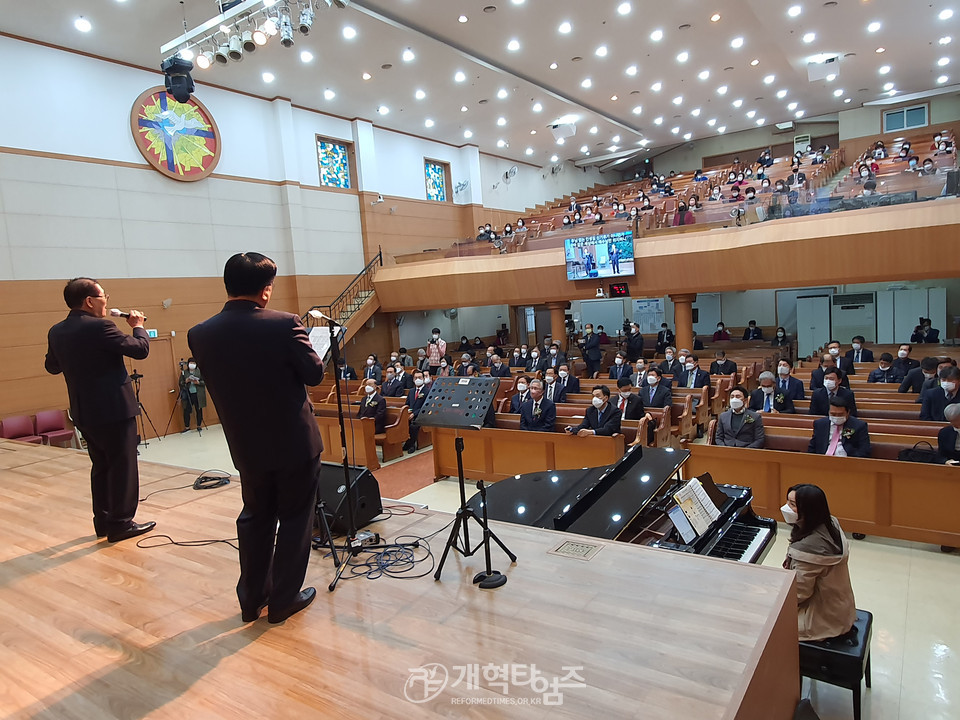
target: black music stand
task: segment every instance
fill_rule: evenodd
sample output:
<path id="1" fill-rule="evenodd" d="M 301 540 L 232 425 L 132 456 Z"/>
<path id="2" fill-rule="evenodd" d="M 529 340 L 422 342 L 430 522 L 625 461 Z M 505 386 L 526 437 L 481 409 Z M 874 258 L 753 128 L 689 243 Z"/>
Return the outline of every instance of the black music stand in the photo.
<path id="1" fill-rule="evenodd" d="M 461 504 L 434 577 L 438 582 L 445 562 L 451 547 L 465 557 L 473 556 L 482 546 L 485 553 L 485 570 L 473 577 L 473 583 L 484 589 L 490 589 L 502 586 L 507 582 L 507 576 L 491 569 L 490 540 L 496 542 L 514 564 L 517 558 L 489 528 L 485 498 L 485 485 L 481 480 L 476 483 L 481 495 L 482 518 L 477 517 L 473 509 L 467 503 L 462 455 L 464 445 L 460 431 L 464 429 L 479 430 L 495 399 L 500 382 L 499 378 L 482 376 L 478 377 L 438 377 L 433 382 L 429 393 L 415 421 L 421 426 L 450 428 L 456 430 L 455 447 L 456 451 Z M 468 521 L 471 517 L 483 530 L 481 542 L 471 549 L 469 540 Z M 463 548 L 456 545 L 461 527 L 463 532 Z"/>

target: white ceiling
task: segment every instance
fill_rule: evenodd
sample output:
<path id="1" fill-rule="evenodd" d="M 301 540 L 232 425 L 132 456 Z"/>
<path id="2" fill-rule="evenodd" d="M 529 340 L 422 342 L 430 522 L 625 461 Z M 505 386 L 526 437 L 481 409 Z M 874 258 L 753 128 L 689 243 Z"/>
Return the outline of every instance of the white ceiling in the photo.
<path id="1" fill-rule="evenodd" d="M 757 0 L 674 0 L 666 3 L 614 0 L 356 0 L 345 10 L 323 6 L 308 37 L 297 34 L 294 48 L 282 48 L 278 36 L 239 63 L 193 71 L 200 98 L 204 81 L 269 98 L 285 96 L 298 105 L 458 145 L 473 143 L 487 152 L 544 166 L 553 157 L 581 159 L 584 145 L 594 156 L 639 147 L 642 139 L 653 149 L 713 135 L 723 126 L 727 133 L 793 119 L 799 110 L 808 118 L 853 108 L 884 97 L 884 83 L 892 83 L 898 94 L 921 92 L 960 81 L 960 56 L 953 53 L 960 40 L 960 0 L 934 0 L 933 4 L 886 0 L 791 1 Z M 160 46 L 183 33 L 183 12 L 191 29 L 219 13 L 212 0 L 31 0 L 7 5 L 0 21 L 3 32 L 150 68 L 159 66 Z M 836 80 L 808 82 L 806 58 L 819 53 L 840 53 L 840 73 Z M 546 126 L 567 113 L 579 116 L 576 136 L 559 147 Z M 79 15 L 91 21 L 92 31 L 81 34 L 73 25 Z M 356 38 L 347 41 L 341 31 L 348 25 L 356 30 Z M 416 55 L 409 63 L 401 58 L 407 47 Z M 314 54 L 309 64 L 300 60 L 303 49 Z M 957 10 L 950 19 L 940 20 L 942 10 Z M 467 75 L 462 84 L 453 80 L 457 70 Z M 787 13 L 793 4 L 802 10 L 795 18 Z M 264 71 L 276 76 L 272 84 L 263 81 Z M 564 21 L 571 23 L 568 34 L 557 29 Z M 653 30 L 663 31 L 659 42 L 650 38 Z M 337 94 L 331 101 L 323 97 L 328 88 Z M 730 47 L 734 38 L 744 39 L 740 48 Z M 807 44 L 802 37 L 812 31 L 816 38 Z M 608 150 L 619 134 L 618 151 Z M 513 39 L 520 44 L 516 51 L 507 48 Z M 381 104 L 391 112 L 378 115 Z"/>

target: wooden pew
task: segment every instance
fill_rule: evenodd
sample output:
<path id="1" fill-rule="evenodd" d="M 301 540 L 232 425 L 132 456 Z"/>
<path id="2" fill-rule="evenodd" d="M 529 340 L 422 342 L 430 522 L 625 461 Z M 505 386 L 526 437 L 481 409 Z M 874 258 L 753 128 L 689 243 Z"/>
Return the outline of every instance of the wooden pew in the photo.
<path id="1" fill-rule="evenodd" d="M 365 467 L 375 470 L 381 467 L 377 454 L 375 438 L 375 425 L 372 418 L 354 419 L 345 419 L 346 452 L 348 461 L 351 465 Z M 316 420 L 323 444 L 322 460 L 338 464 L 342 462 L 343 450 L 341 443 L 339 421 L 335 411 L 331 414 L 325 409 L 315 412 Z"/>
<path id="2" fill-rule="evenodd" d="M 647 439 L 647 421 L 645 417 L 640 420 L 621 420 L 621 432 L 627 445 L 633 444 L 637 438 L 641 440 L 639 444 L 645 447 L 649 446 Z M 520 430 L 520 415 L 507 413 L 505 414 L 497 414 L 495 420 L 497 429 L 503 429 Z M 554 432 L 563 434 L 566 423 L 559 422 L 559 417 Z M 569 418 L 578 422 L 583 418 L 574 418 Z"/>
<path id="3" fill-rule="evenodd" d="M 710 419 L 710 385 L 705 387 L 692 389 L 691 388 L 673 387 L 672 394 L 674 398 L 684 398 L 689 396 L 691 399 L 691 423 L 695 437 L 698 428 L 705 430 Z M 694 400 L 698 401 L 696 408 L 692 408 Z"/>
<path id="4" fill-rule="evenodd" d="M 784 503 L 789 486 L 813 481 L 825 491 L 833 514 L 838 517 L 845 531 L 948 546 L 960 546 L 960 524 L 956 516 L 956 508 L 960 502 L 960 468 L 940 465 L 857 458 L 838 458 L 819 455 L 768 450 L 756 450 L 693 444 L 688 447 L 692 455 L 681 471 L 686 479 L 709 472 L 715 482 L 750 486 L 753 491 L 753 509 L 760 514 L 780 519 L 778 508 Z"/>
<path id="5" fill-rule="evenodd" d="M 472 480 L 495 481 L 517 474 L 609 465 L 621 459 L 625 451 L 624 435 L 580 437 L 559 433 L 546 433 L 494 428 L 483 429 L 462 434 L 464 445 L 463 454 L 464 476 Z M 455 448 L 456 431 L 448 428 L 434 428 L 434 478 L 457 477 L 457 458 Z"/>
<path id="6" fill-rule="evenodd" d="M 864 420 L 879 419 L 879 418 L 890 419 L 913 420 L 919 419 L 920 407 L 917 403 L 861 402 L 857 397 L 857 417 Z M 809 414 L 810 400 L 795 400 L 794 405 L 798 414 Z"/>

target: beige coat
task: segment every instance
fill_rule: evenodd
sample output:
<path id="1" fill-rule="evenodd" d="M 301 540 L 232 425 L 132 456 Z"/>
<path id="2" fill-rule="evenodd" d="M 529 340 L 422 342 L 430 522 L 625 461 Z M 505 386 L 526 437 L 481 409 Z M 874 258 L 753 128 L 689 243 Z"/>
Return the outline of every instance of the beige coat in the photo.
<path id="1" fill-rule="evenodd" d="M 796 572 L 798 599 L 798 627 L 800 640 L 819 640 L 841 635 L 849 631 L 856 618 L 856 605 L 848 570 L 849 544 L 841 529 L 842 548 L 838 548 L 826 528 L 822 526 L 809 536 L 788 546 L 786 566 Z M 841 530 L 836 518 L 831 519 L 836 528 Z"/>

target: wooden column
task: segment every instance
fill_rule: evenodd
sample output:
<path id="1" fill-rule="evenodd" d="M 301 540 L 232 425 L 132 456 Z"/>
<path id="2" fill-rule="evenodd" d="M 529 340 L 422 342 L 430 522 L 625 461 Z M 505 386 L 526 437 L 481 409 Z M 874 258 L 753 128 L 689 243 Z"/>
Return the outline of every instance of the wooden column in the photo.
<path id="1" fill-rule="evenodd" d="M 565 302 L 550 302 L 545 305 L 550 310 L 551 334 L 553 341 L 560 343 L 561 351 L 565 350 L 567 335 L 565 321 L 565 311 L 570 303 Z"/>
<path id="2" fill-rule="evenodd" d="M 688 293 L 686 294 L 670 294 L 669 296 L 674 304 L 675 312 L 674 320 L 675 324 L 676 348 L 689 348 L 692 352 L 693 342 L 692 304 L 696 301 L 697 293 Z"/>

